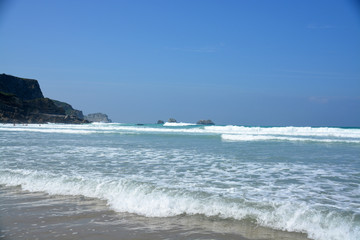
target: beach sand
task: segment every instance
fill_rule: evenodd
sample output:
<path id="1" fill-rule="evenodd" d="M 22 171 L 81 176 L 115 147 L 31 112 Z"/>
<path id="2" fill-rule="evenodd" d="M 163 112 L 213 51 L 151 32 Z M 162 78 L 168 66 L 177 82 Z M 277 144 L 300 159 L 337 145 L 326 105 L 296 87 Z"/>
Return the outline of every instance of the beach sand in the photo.
<path id="1" fill-rule="evenodd" d="M 217 218 L 209 218 L 201 215 L 193 216 L 180 216 L 164 218 L 149 218 L 126 213 L 118 213 L 108 208 L 105 201 L 79 196 L 52 196 L 42 192 L 31 193 L 26 191 L 22 191 L 20 187 L 8 187 L 0 186 L 0 239 L 8 240 L 19 239 L 94 239 L 111 240 L 120 239 L 124 240 L 159 239 L 222 239 L 227 240 L 234 239 L 243 240 L 247 239 L 302 240 L 308 239 L 304 233 L 292 233 L 261 227 L 251 223 L 231 220 L 221 220 Z"/>

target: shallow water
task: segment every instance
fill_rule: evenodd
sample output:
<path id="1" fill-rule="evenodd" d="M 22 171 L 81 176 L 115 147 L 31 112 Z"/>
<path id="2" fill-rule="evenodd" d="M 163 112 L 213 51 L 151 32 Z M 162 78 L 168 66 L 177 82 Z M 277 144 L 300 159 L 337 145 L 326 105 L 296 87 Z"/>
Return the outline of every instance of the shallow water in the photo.
<path id="1" fill-rule="evenodd" d="M 293 232 L 302 232 L 314 239 L 360 239 L 360 129 L 331 128 L 259 127 L 223 126 L 202 126 L 182 124 L 178 126 L 111 124 L 71 125 L 49 124 L 47 125 L 0 125 L 1 154 L 0 183 L 7 186 L 18 186 L 30 192 L 44 192 L 52 195 L 81 196 L 105 201 L 107 208 L 119 213 L 135 214 L 144 219 L 155 219 L 192 218 L 201 216 L 201 221 L 216 223 L 229 222 L 237 224 L 241 222 L 248 226 L 259 226 Z"/>
<path id="2" fill-rule="evenodd" d="M 160 239 L 207 239 L 244 240 L 257 239 L 306 240 L 305 234 L 284 232 L 258 226 L 246 222 L 206 218 L 200 215 L 190 216 L 182 215 L 174 217 L 160 218 L 149 218 L 127 213 L 120 213 L 110 210 L 104 201 L 97 199 L 75 196 L 48 195 L 42 192 L 31 192 L 23 191 L 18 187 L 8 187 L 0 186 L 0 239 L 10 240 L 15 239 L 99 239 L 107 240 Z"/>

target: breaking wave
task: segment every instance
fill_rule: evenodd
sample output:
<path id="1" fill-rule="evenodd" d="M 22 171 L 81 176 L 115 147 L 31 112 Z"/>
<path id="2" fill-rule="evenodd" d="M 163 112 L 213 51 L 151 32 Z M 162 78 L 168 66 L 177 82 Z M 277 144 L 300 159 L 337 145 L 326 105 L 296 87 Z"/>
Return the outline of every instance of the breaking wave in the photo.
<path id="1" fill-rule="evenodd" d="M 133 213 L 149 217 L 166 217 L 184 214 L 190 215 L 201 214 L 210 217 L 217 217 L 225 219 L 248 220 L 254 221 L 263 226 L 288 231 L 306 232 L 310 238 L 322 240 L 337 240 L 343 239 L 354 240 L 360 238 L 359 216 L 352 213 L 348 213 L 326 210 L 302 203 L 264 201 L 260 203 L 241 199 L 226 198 L 221 196 L 205 192 L 193 192 L 182 189 L 159 187 L 149 183 L 137 182 L 132 180 L 107 178 L 79 175 L 72 176 L 64 175 L 59 176 L 53 173 L 30 170 L 17 170 L 5 169 L 0 172 L 0 183 L 9 186 L 21 186 L 24 190 L 33 191 L 43 191 L 50 194 L 73 195 L 81 195 L 106 200 L 109 206 L 116 211 Z"/>
<path id="2" fill-rule="evenodd" d="M 176 122 L 167 122 L 163 124 L 163 126 L 172 127 L 180 127 L 189 126 L 193 126 L 197 124 L 189 123 L 178 122 L 180 123 Z"/>
<path id="3" fill-rule="evenodd" d="M 9 124 L 4 124 L 0 125 L 0 131 L 14 131 L 50 133 L 79 134 L 95 134 L 99 133 L 106 134 L 137 134 L 141 133 L 152 134 L 176 134 L 207 135 L 218 135 L 225 141 L 267 141 L 271 140 L 290 141 L 304 141 L 329 143 L 333 142 L 356 143 L 360 143 L 360 128 L 354 128 L 351 129 L 347 128 L 321 127 L 254 127 L 234 126 L 230 125 L 226 126 L 201 126 L 189 123 L 166 123 L 163 125 L 149 125 L 139 126 L 127 124 L 98 124 L 71 125 L 57 124 L 47 124 L 39 125 L 35 124 L 23 125 L 18 125 L 14 126 Z"/>
<path id="4" fill-rule="evenodd" d="M 223 140 L 232 141 L 271 141 L 275 140 L 282 141 L 291 141 L 310 142 L 314 142 L 333 143 L 360 143 L 360 140 L 335 139 L 314 138 L 298 137 L 286 137 L 282 136 L 262 135 L 238 135 L 226 134 L 222 134 L 221 136 Z"/>

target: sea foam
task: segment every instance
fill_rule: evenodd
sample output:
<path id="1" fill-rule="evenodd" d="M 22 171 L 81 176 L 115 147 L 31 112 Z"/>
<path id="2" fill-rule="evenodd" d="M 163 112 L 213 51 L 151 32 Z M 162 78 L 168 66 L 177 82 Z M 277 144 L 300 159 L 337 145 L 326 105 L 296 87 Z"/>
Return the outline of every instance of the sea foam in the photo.
<path id="1" fill-rule="evenodd" d="M 235 126 L 231 125 L 225 126 L 200 126 L 189 123 L 166 123 L 162 126 L 146 125 L 141 126 L 121 124 L 111 123 L 113 124 L 103 124 L 98 124 L 71 125 L 61 124 L 47 124 L 39 125 L 35 124 L 10 126 L 10 124 L 0 125 L 0 131 L 25 132 L 53 133 L 76 134 L 136 134 L 141 133 L 154 134 L 158 134 L 205 135 L 218 135 L 223 141 L 271 141 L 275 140 L 284 141 L 301 141 L 330 143 L 334 142 L 353 143 L 360 144 L 360 129 L 333 128 L 329 127 L 256 127 Z"/>
<path id="2" fill-rule="evenodd" d="M 73 195 L 81 195 L 106 200 L 110 208 L 120 212 L 128 212 L 150 217 L 166 217 L 184 214 L 190 215 L 199 214 L 214 218 L 235 219 L 255 222 L 260 225 L 288 231 L 306 232 L 311 238 L 320 240 L 327 239 L 360 239 L 359 228 L 360 224 L 359 149 L 360 129 L 296 127 L 197 126 L 178 126 L 146 125 L 114 124 L 91 124 L 77 125 L 55 124 L 36 124 L 22 125 L 0 124 L 0 139 L 2 144 L 0 154 L 0 184 L 11 186 L 19 185 L 26 191 L 43 191 L 50 194 Z M 284 141 L 280 144 L 267 144 L 272 141 Z M 295 141 L 301 141 L 305 144 L 288 144 Z M 242 144 L 244 140 L 252 144 Z M 314 140 L 321 144 L 313 144 Z"/>
<path id="3" fill-rule="evenodd" d="M 133 213 L 149 217 L 166 217 L 184 214 L 190 215 L 201 214 L 206 216 L 240 220 L 245 219 L 254 220 L 260 225 L 288 231 L 306 232 L 310 238 L 322 240 L 359 239 L 360 233 L 359 221 L 355 215 L 350 214 L 346 215 L 328 211 L 301 203 L 263 201 L 262 203 L 249 201 L 242 199 L 236 199 L 226 198 L 204 192 L 196 192 L 186 191 L 182 189 L 158 187 L 152 184 L 123 179 L 117 179 L 79 175 L 58 175 L 44 171 L 26 170 L 16 170 L 6 169 L 1 171 L 0 183 L 9 186 L 21 186 L 24 190 L 33 191 L 43 191 L 50 194 L 73 195 L 81 195 L 106 200 L 111 208 L 117 211 Z"/>
<path id="4" fill-rule="evenodd" d="M 354 138 L 360 138 L 360 129 L 347 129 L 341 128 L 319 127 L 320 128 L 312 127 L 255 127 L 233 126 L 206 126 L 205 130 L 210 132 L 222 134 L 241 134 L 264 135 L 269 135 L 300 136 L 323 137 L 331 137 Z"/>
<path id="5" fill-rule="evenodd" d="M 190 123 L 176 122 L 167 122 L 162 125 L 168 127 L 170 127 L 168 126 L 173 127 L 178 127 L 189 126 L 193 126 L 197 124 Z"/>
<path id="6" fill-rule="evenodd" d="M 313 142 L 334 143 L 360 143 L 360 140 L 337 139 L 312 138 L 308 137 L 309 138 L 301 137 L 286 137 L 282 136 L 264 135 L 252 135 L 246 134 L 242 135 L 228 134 L 222 134 L 221 136 L 223 140 L 234 141 L 267 141 L 271 140 L 286 141 L 294 141 L 309 142 Z"/>

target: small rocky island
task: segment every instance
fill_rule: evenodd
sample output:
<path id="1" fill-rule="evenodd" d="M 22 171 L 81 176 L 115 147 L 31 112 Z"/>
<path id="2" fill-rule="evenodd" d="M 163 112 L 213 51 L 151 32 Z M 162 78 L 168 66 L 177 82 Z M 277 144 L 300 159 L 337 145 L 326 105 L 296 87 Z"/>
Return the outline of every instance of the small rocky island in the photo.
<path id="1" fill-rule="evenodd" d="M 215 123 L 211 120 L 200 120 L 196 123 L 199 125 L 215 125 Z"/>
<path id="2" fill-rule="evenodd" d="M 84 115 L 84 119 L 85 119 L 92 122 L 99 122 L 106 123 L 110 123 L 112 122 L 111 118 L 110 120 L 107 115 L 102 113 L 91 113 L 93 114 L 89 114 L 85 116 Z"/>
<path id="3" fill-rule="evenodd" d="M 44 97 L 37 80 L 17 77 L 5 74 L 0 74 L 0 123 L 69 123 L 73 124 L 88 123 L 92 121 L 86 120 L 81 110 L 73 109 L 70 104 Z"/>
<path id="4" fill-rule="evenodd" d="M 215 125 L 215 124 L 212 120 L 208 119 L 210 120 L 201 120 L 197 121 L 197 123 L 195 124 L 200 125 Z M 177 120 L 173 118 L 169 118 L 168 122 L 166 123 L 177 123 Z M 160 120 L 159 121 L 158 119 L 157 124 L 164 124 L 164 121 Z"/>

